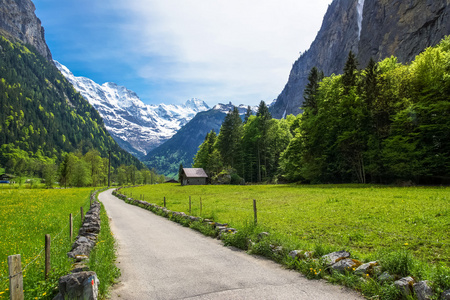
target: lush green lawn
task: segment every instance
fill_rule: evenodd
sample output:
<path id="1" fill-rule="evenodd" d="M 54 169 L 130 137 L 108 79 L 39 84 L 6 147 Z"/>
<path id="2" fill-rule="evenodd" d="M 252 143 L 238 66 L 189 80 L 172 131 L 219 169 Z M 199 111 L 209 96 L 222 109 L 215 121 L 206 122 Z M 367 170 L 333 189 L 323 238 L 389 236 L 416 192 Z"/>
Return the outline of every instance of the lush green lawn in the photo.
<path id="1" fill-rule="evenodd" d="M 93 188 L 53 189 L 14 189 L 0 188 L 0 299 L 9 298 L 8 291 L 9 281 L 3 277 L 8 276 L 7 256 L 21 253 L 22 268 L 28 265 L 24 272 L 24 287 L 26 299 L 38 299 L 51 297 L 59 277 L 70 270 L 70 265 L 66 253 L 70 251 L 71 243 L 69 239 L 69 214 L 72 213 L 74 217 L 74 239 L 77 235 L 81 222 L 80 213 L 80 206 L 84 206 L 84 213 L 89 209 L 89 195 Z M 44 281 L 44 256 L 41 251 L 44 247 L 44 234 L 51 234 L 51 260 L 53 272 L 49 280 Z"/>
<path id="2" fill-rule="evenodd" d="M 192 215 L 200 215 L 200 196 L 202 200 L 202 217 L 213 217 L 215 221 L 229 224 L 238 229 L 243 227 L 246 222 L 253 222 L 253 199 L 257 199 L 258 224 L 273 233 L 278 233 L 300 245 L 313 247 L 318 244 L 330 246 L 336 249 L 348 249 L 356 256 L 366 257 L 376 256 L 377 251 L 407 249 L 418 259 L 427 262 L 442 262 L 450 267 L 450 187 L 410 187 L 406 188 L 363 185 L 322 185 L 318 186 L 288 185 L 220 186 L 181 186 L 177 184 L 161 184 L 124 189 L 120 192 L 139 200 L 142 194 L 145 201 L 161 205 L 165 196 L 168 209 L 189 213 L 189 195 L 192 200 Z"/>

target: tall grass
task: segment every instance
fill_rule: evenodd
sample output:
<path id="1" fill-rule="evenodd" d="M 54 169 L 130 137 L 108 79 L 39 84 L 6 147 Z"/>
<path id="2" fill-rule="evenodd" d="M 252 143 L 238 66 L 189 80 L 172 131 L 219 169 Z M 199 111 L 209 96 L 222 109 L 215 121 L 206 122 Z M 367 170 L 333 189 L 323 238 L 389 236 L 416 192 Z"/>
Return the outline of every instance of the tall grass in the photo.
<path id="1" fill-rule="evenodd" d="M 71 243 L 69 235 L 69 214 L 72 213 L 74 217 L 74 233 L 75 237 L 81 225 L 80 207 L 83 206 L 85 213 L 89 207 L 90 188 L 72 189 L 9 189 L 1 188 L 0 194 L 0 299 L 9 299 L 9 282 L 7 278 L 8 272 L 7 259 L 9 255 L 21 254 L 22 265 L 24 280 L 25 299 L 52 299 L 55 293 L 59 277 L 68 273 L 72 266 L 67 258 L 67 253 L 71 248 Z M 52 270 L 47 281 L 44 277 L 44 234 L 51 234 L 51 266 Z"/>

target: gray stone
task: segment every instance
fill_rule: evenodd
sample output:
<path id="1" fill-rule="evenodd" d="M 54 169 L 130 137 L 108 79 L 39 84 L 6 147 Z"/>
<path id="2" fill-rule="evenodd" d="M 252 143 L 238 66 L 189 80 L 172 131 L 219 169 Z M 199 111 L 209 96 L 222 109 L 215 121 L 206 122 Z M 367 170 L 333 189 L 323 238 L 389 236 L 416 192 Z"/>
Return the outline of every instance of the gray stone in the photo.
<path id="1" fill-rule="evenodd" d="M 412 284 L 414 283 L 414 279 L 411 277 L 404 277 L 394 282 L 394 285 L 401 291 L 404 296 L 407 296 L 412 294 Z"/>
<path id="2" fill-rule="evenodd" d="M 270 235 L 270 233 L 266 232 L 262 232 L 258 234 L 258 239 L 260 239 L 260 240 Z"/>
<path id="3" fill-rule="evenodd" d="M 270 245 L 271 248 L 273 253 L 277 254 L 281 254 L 283 252 L 283 248 L 282 246 Z"/>
<path id="4" fill-rule="evenodd" d="M 378 263 L 375 261 L 374 261 L 360 265 L 355 271 L 355 274 L 360 275 L 366 274 L 373 273 L 373 269 Z"/>
<path id="5" fill-rule="evenodd" d="M 418 299 L 419 300 L 429 300 L 432 298 L 433 294 L 433 292 L 431 288 L 428 284 L 428 281 L 421 281 L 419 282 L 414 284 L 413 287 L 415 293 Z"/>
<path id="6" fill-rule="evenodd" d="M 298 257 L 298 255 L 303 251 L 301 250 L 292 250 L 289 254 L 289 256 L 293 259 L 299 258 Z"/>
<path id="7" fill-rule="evenodd" d="M 307 259 L 312 258 L 313 254 L 313 252 L 311 251 L 298 250 L 294 250 L 289 253 L 289 254 L 294 260 L 295 258 L 302 259 Z"/>
<path id="8" fill-rule="evenodd" d="M 348 258 L 340 260 L 332 265 L 331 266 L 332 269 L 339 272 L 343 273 L 346 271 L 351 271 L 354 267 L 356 264 L 352 259 Z"/>
<path id="9" fill-rule="evenodd" d="M 93 300 L 97 299 L 98 295 L 98 287 L 99 281 L 95 272 L 90 271 L 80 272 L 67 275 L 60 278 L 58 286 L 60 295 L 58 299 L 84 299 Z"/>
<path id="10" fill-rule="evenodd" d="M 450 290 L 445 290 L 447 291 L 444 291 L 441 295 L 440 299 L 443 300 L 450 300 Z"/>
<path id="11" fill-rule="evenodd" d="M 334 264 L 339 260 L 343 259 L 348 258 L 350 257 L 350 253 L 346 251 L 340 251 L 336 252 L 333 252 L 326 255 L 322 256 L 322 258 L 327 265 L 330 266 Z"/>
<path id="12" fill-rule="evenodd" d="M 227 229 L 227 227 L 223 226 L 216 226 L 215 229 L 221 231 L 226 231 Z"/>
<path id="13" fill-rule="evenodd" d="M 395 279 L 394 276 L 391 275 L 387 272 L 383 272 L 382 274 L 378 276 L 378 281 L 383 282 L 389 281 L 393 281 Z"/>

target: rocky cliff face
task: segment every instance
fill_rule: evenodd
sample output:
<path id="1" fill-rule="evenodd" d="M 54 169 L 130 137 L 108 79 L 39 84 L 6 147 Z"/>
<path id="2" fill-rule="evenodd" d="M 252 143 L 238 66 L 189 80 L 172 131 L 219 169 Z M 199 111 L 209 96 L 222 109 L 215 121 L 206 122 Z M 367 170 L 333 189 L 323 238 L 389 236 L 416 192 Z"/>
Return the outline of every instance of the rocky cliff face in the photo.
<path id="1" fill-rule="evenodd" d="M 361 67 L 365 67 L 371 56 L 375 59 L 378 60 L 394 55 L 398 57 L 400 62 L 404 63 L 412 61 L 416 55 L 423 51 L 427 47 L 436 45 L 444 37 L 450 34 L 450 0 L 412 0 L 408 1 L 396 0 L 366 0 L 364 8 L 361 39 L 358 46 L 358 56 Z"/>
<path id="2" fill-rule="evenodd" d="M 52 55 L 45 41 L 44 34 L 44 29 L 41 25 L 41 21 L 35 16 L 35 7 L 31 0 L 0 0 L 0 35 L 4 35 L 12 39 L 18 40 L 26 44 L 29 44 L 35 47 L 41 55 L 42 55 L 52 63 Z"/>
<path id="3" fill-rule="evenodd" d="M 309 71 L 315 66 L 324 71 L 325 76 L 341 73 L 350 50 L 357 54 L 358 60 L 361 68 L 365 67 L 372 56 L 376 61 L 395 54 L 401 62 L 408 62 L 427 47 L 436 45 L 444 36 L 450 34 L 450 0 L 408 0 L 334 0 L 329 7 L 320 30 L 309 50 L 302 54 L 294 64 L 290 74 L 288 82 L 275 103 L 271 108 L 272 115 L 277 118 L 283 117 L 287 114 L 297 114 L 301 112 L 300 106 L 303 102 L 303 91 L 306 85 Z"/>

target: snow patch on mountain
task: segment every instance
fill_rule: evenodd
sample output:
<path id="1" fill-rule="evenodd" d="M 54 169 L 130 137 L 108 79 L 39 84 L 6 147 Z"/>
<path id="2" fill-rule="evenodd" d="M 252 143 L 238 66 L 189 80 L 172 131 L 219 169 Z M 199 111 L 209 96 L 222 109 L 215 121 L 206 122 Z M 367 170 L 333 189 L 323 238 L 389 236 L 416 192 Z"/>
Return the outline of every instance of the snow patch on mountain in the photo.
<path id="1" fill-rule="evenodd" d="M 153 105 L 144 104 L 139 98 L 137 94 L 123 86 L 110 82 L 99 85 L 89 78 L 81 77 L 76 77 L 68 68 L 54 60 L 56 66 L 65 77 L 84 98 L 99 112 L 103 119 L 106 127 L 110 134 L 124 149 L 138 157 L 143 157 L 151 150 L 158 146 L 173 136 L 177 131 L 194 117 L 198 112 L 205 111 L 210 109 L 204 101 L 195 98 L 188 100 L 182 105 L 165 104 Z"/>

